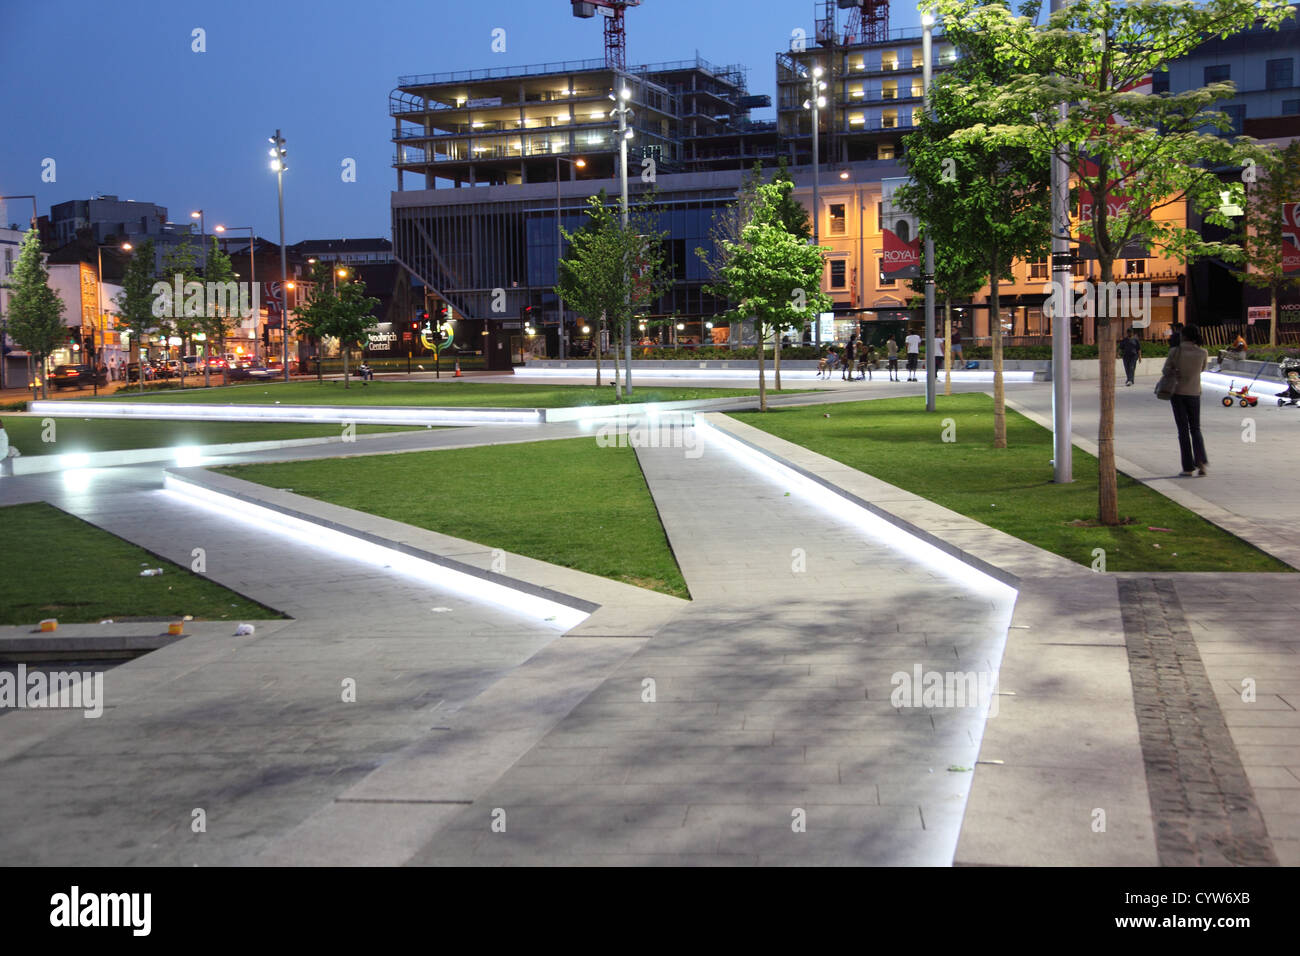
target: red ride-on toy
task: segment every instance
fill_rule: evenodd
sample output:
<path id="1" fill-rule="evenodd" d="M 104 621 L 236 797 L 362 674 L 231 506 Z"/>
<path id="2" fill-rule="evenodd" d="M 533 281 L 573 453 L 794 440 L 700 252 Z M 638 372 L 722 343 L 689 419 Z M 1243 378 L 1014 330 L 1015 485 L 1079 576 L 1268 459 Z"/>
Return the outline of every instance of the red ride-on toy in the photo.
<path id="1" fill-rule="evenodd" d="M 1250 384 L 1245 385 L 1240 389 L 1235 389 L 1235 381 L 1230 383 L 1229 394 L 1222 399 L 1222 404 L 1226 407 L 1232 407 L 1234 397 L 1237 398 L 1241 407 L 1255 407 L 1258 403 L 1258 397 L 1250 393 Z"/>

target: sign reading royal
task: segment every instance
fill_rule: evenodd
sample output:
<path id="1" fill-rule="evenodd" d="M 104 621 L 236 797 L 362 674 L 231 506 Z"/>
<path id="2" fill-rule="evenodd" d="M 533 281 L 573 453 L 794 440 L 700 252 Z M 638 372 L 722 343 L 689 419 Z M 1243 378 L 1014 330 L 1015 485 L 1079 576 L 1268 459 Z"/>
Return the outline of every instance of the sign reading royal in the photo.
<path id="1" fill-rule="evenodd" d="M 920 257 L 919 238 L 915 218 L 894 203 L 893 196 L 896 190 L 910 181 L 905 177 L 882 179 L 882 203 L 881 228 L 883 241 L 881 275 L 883 281 L 916 278 L 920 276 Z"/>
<path id="2" fill-rule="evenodd" d="M 1286 276 L 1300 275 L 1300 202 L 1282 203 L 1282 272 Z"/>

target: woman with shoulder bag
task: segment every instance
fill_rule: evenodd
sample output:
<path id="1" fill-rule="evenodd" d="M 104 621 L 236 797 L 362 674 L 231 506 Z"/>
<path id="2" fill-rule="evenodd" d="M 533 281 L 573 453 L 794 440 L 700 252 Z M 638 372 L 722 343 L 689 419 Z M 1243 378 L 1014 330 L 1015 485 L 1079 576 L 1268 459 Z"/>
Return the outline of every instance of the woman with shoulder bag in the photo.
<path id="1" fill-rule="evenodd" d="M 1177 428 L 1181 456 L 1182 476 L 1206 475 L 1208 462 L 1200 426 L 1201 374 L 1208 365 L 1208 353 L 1202 346 L 1202 337 L 1197 327 L 1190 325 L 1181 328 L 1181 342 L 1170 350 L 1162 371 L 1162 386 L 1172 374 L 1174 382 L 1170 400 Z"/>

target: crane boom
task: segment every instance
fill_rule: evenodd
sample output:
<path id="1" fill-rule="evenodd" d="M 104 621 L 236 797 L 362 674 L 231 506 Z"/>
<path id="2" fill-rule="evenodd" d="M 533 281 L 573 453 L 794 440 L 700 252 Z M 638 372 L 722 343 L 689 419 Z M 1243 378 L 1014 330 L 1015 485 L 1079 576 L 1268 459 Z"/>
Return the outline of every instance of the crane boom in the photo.
<path id="1" fill-rule="evenodd" d="M 571 0 L 572 12 L 575 17 L 587 19 L 595 16 L 599 13 L 604 19 L 605 59 L 607 68 L 626 72 L 626 38 L 624 16 L 626 8 L 639 5 L 642 0 Z"/>

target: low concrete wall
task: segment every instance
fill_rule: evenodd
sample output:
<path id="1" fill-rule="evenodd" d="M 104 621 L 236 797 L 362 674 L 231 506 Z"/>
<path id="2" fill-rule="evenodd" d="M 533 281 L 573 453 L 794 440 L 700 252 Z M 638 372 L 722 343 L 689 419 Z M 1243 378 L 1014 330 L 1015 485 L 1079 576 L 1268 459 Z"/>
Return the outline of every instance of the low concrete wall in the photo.
<path id="1" fill-rule="evenodd" d="M 634 360 L 632 364 L 635 384 L 635 373 L 662 370 L 682 372 L 732 371 L 737 370 L 757 372 L 757 360 Z M 1036 381 L 1051 381 L 1051 360 L 1009 360 L 1003 361 L 1003 371 L 1032 372 Z M 529 361 L 526 367 L 553 370 L 565 369 L 586 375 L 594 370 L 595 361 L 587 359 Z M 1071 360 L 1071 380 L 1092 381 L 1100 378 L 1100 363 L 1094 359 Z M 812 360 L 782 360 L 782 371 L 815 371 L 818 363 Z M 1139 376 L 1159 375 L 1161 358 L 1146 358 L 1139 366 Z M 992 360 L 976 360 L 978 371 L 992 371 Z M 1116 376 L 1123 376 L 1123 361 L 1116 359 Z M 965 362 L 954 364 L 954 371 L 965 370 Z M 610 363 L 602 363 L 602 368 L 612 371 Z M 772 362 L 764 362 L 765 368 L 771 372 Z M 899 364 L 905 366 L 905 358 Z M 881 367 L 886 365 L 882 358 Z"/>

